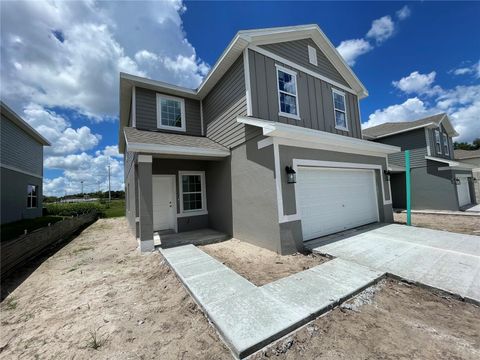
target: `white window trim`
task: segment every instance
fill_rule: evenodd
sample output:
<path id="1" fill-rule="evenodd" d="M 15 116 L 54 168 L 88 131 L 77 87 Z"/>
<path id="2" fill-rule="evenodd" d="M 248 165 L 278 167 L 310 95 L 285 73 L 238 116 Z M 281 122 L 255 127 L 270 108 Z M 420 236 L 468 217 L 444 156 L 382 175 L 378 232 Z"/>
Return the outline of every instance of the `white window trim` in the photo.
<path id="1" fill-rule="evenodd" d="M 445 155 L 449 155 L 449 148 L 448 135 L 446 133 L 442 133 L 443 139 L 443 144 Z"/>
<path id="2" fill-rule="evenodd" d="M 300 115 L 298 100 L 298 91 L 297 74 L 296 72 L 276 64 L 277 91 L 279 115 L 280 116 L 291 118 L 297 120 L 301 120 Z M 295 81 L 295 87 L 296 95 L 285 91 L 280 90 L 279 85 L 279 71 L 286 73 L 294 77 Z M 297 115 L 293 114 L 287 113 L 281 111 L 281 105 L 280 94 L 281 92 L 291 96 L 294 96 L 296 101 L 296 105 Z"/>
<path id="3" fill-rule="evenodd" d="M 186 132 L 185 106 L 185 101 L 183 98 L 175 97 L 167 95 L 157 93 L 156 97 L 157 107 L 157 128 L 162 129 Z M 162 124 L 161 113 L 161 99 L 174 100 L 180 102 L 181 110 L 181 127 L 170 126 Z"/>
<path id="4" fill-rule="evenodd" d="M 309 63 L 313 65 L 318 66 L 317 53 L 317 52 L 316 48 L 312 47 L 313 46 L 308 45 L 308 49 Z"/>
<path id="5" fill-rule="evenodd" d="M 206 190 L 205 175 L 205 171 L 179 171 L 178 174 L 179 180 L 178 178 L 179 184 L 179 193 L 180 213 L 176 216 L 179 217 L 192 216 L 208 214 L 207 207 Z M 202 205 L 202 209 L 192 210 L 184 210 L 183 203 L 183 197 L 182 176 L 185 175 L 200 175 L 201 181 Z"/>
<path id="6" fill-rule="evenodd" d="M 27 187 L 27 209 L 34 209 L 38 208 L 38 185 L 28 184 Z M 28 192 L 28 187 L 31 186 L 35 188 L 36 190 L 36 195 L 30 195 Z M 37 206 L 28 206 L 28 201 L 30 198 L 32 199 L 31 204 L 33 203 L 33 198 L 36 198 Z"/>
<path id="7" fill-rule="evenodd" d="M 435 142 L 436 152 L 437 154 L 441 154 L 442 152 L 440 136 L 440 131 L 437 129 L 434 130 Z"/>
<path id="8" fill-rule="evenodd" d="M 345 131 L 349 131 L 348 127 L 348 123 L 347 106 L 346 97 L 345 93 L 336 89 L 332 88 L 332 99 L 333 103 L 335 128 L 339 130 Z M 335 99 L 334 94 L 337 94 L 343 97 L 344 100 L 345 110 L 337 109 L 335 106 Z M 345 121 L 346 127 L 337 126 L 336 119 L 336 110 L 345 114 Z"/>

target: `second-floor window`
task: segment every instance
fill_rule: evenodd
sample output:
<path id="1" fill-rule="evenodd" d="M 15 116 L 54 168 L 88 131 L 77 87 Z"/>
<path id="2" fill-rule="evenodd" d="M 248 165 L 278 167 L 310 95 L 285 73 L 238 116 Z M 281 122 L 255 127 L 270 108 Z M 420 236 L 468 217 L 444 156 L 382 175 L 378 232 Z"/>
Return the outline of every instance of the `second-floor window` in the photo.
<path id="1" fill-rule="evenodd" d="M 345 93 L 339 91 L 335 89 L 332 90 L 333 94 L 334 109 L 335 121 L 335 127 L 338 129 L 348 131 L 347 121 L 346 106 L 346 102 Z"/>
<path id="2" fill-rule="evenodd" d="M 439 130 L 435 130 L 435 142 L 436 150 L 438 154 L 441 154 L 441 145 L 440 134 Z"/>
<path id="3" fill-rule="evenodd" d="M 447 134 L 443 133 L 443 141 L 444 151 L 445 155 L 449 155 L 449 147 L 448 138 Z"/>
<path id="4" fill-rule="evenodd" d="M 173 130 L 180 131 L 185 131 L 185 106 L 184 99 L 169 96 L 160 94 L 157 94 L 157 127 L 161 129 Z"/>
<path id="5" fill-rule="evenodd" d="M 279 115 L 300 120 L 298 106 L 297 85 L 296 72 L 290 70 L 277 65 L 277 82 L 278 88 L 279 110 Z"/>

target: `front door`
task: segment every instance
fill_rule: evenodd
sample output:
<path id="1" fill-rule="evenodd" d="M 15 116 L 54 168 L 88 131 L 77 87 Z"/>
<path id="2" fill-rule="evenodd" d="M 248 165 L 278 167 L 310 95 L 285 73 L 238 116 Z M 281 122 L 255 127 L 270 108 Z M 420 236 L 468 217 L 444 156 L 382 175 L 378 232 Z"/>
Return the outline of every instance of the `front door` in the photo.
<path id="1" fill-rule="evenodd" d="M 175 175 L 154 175 L 152 183 L 153 201 L 153 227 L 154 231 L 166 230 L 170 229 L 175 230 L 176 212 L 175 189 Z"/>

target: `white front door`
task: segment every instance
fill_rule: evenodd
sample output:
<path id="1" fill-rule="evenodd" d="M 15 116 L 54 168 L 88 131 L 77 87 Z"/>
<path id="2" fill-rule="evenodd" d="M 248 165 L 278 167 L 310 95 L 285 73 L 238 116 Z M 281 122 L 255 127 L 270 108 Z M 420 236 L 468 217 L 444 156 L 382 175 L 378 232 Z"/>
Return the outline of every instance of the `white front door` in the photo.
<path id="1" fill-rule="evenodd" d="M 374 222 L 379 221 L 377 194 L 374 170 L 309 167 L 299 167 L 297 174 L 296 194 L 297 198 L 297 206 L 300 211 L 303 237 L 304 241 Z"/>
<path id="2" fill-rule="evenodd" d="M 466 177 L 459 177 L 460 181 L 460 185 L 456 185 L 457 187 L 458 199 L 460 208 L 461 207 L 470 204 L 471 202 L 469 187 L 468 178 Z"/>
<path id="3" fill-rule="evenodd" d="M 173 230 L 175 229 L 176 213 L 175 188 L 175 175 L 154 175 L 152 181 L 153 203 L 153 227 L 154 231 L 165 230 L 169 229 Z"/>

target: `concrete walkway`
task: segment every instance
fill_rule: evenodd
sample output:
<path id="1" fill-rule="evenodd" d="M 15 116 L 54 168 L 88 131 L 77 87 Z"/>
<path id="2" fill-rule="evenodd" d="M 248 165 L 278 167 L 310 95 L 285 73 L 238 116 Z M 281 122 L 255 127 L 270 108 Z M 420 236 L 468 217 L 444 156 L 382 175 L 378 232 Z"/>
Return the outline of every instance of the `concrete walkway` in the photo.
<path id="1" fill-rule="evenodd" d="M 370 267 L 379 271 L 386 272 L 399 276 L 405 279 L 443 290 L 455 294 L 480 304 L 480 237 L 395 224 L 390 224 L 343 237 L 339 236 L 326 245 L 308 245 L 313 252 L 329 255 Z"/>
<path id="2" fill-rule="evenodd" d="M 480 217 L 480 205 L 476 205 L 476 206 L 464 209 L 465 210 L 460 211 L 438 210 L 411 210 L 411 214 L 415 214 L 438 215 L 461 216 L 473 216 Z M 400 209 L 394 209 L 395 212 L 406 213 L 406 210 Z"/>
<path id="3" fill-rule="evenodd" d="M 192 245 L 159 250 L 177 274 L 196 301 L 204 310 L 234 354 L 241 359 L 275 340 L 283 336 L 369 286 L 385 274 L 342 259 L 336 259 L 260 287 L 256 286 L 201 250 Z"/>

